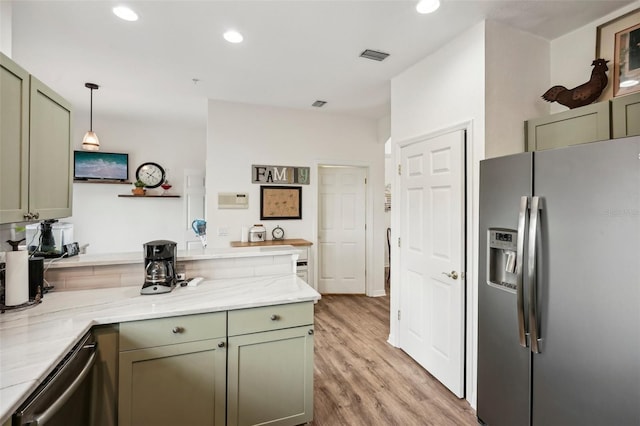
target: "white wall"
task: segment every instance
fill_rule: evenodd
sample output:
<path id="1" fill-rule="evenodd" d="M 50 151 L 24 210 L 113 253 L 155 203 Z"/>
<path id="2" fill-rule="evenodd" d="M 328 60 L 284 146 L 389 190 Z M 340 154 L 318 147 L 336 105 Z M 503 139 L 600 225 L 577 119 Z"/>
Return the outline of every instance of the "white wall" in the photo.
<path id="1" fill-rule="evenodd" d="M 400 151 L 397 147 L 404 142 L 467 122 L 473 123 L 468 137 L 468 153 L 467 179 L 468 195 L 467 216 L 472 219 L 468 221 L 467 276 L 467 345 L 467 398 L 474 407 L 476 399 L 477 309 L 477 292 L 479 161 L 487 157 L 522 152 L 524 148 L 524 120 L 547 112 L 548 108 L 539 98 L 539 92 L 548 84 L 549 66 L 549 42 L 495 22 L 483 22 L 470 29 L 433 54 L 392 80 L 392 139 L 395 146 L 395 164 Z M 397 247 L 392 247 L 392 282 L 398 282 L 399 254 Z M 397 286 L 392 286 L 391 312 L 398 310 L 399 294 Z M 390 342 L 397 343 L 397 322 L 392 314 Z M 397 208 L 392 208 L 392 226 L 398 227 Z M 395 193 L 400 188 L 396 178 Z"/>
<path id="2" fill-rule="evenodd" d="M 74 223 L 74 239 L 81 244 L 89 244 L 88 253 L 100 253 L 141 251 L 143 243 L 156 239 L 166 239 L 178 242 L 180 250 L 184 248 L 185 228 L 184 198 L 173 199 L 137 198 L 119 198 L 117 194 L 131 194 L 132 185 L 74 183 L 73 216 L 63 221 Z M 163 120 L 147 120 L 139 118 L 107 117 L 94 111 L 93 127 L 100 139 L 101 151 L 129 153 L 129 178 L 134 181 L 136 168 L 143 162 L 153 161 L 167 169 L 168 180 L 173 186 L 170 193 L 179 194 L 183 193 L 183 174 L 185 169 L 204 169 L 206 150 L 206 123 L 199 126 Z M 75 136 L 76 149 L 80 149 L 81 141 L 89 122 L 88 111 L 80 111 L 75 114 Z M 161 187 L 147 192 L 162 193 Z"/>
<path id="3" fill-rule="evenodd" d="M 595 58 L 597 26 L 610 21 L 630 11 L 640 8 L 640 1 L 636 1 L 631 4 L 586 25 L 570 33 L 551 41 L 551 60 L 550 79 L 551 85 L 561 85 L 571 88 L 586 82 L 589 78 L 592 70 L 591 63 Z M 613 62 L 612 58 L 604 58 L 611 61 L 609 65 L 609 86 L 599 99 L 604 100 L 612 98 L 612 84 Z M 552 113 L 568 110 L 564 106 L 554 103 L 550 106 Z"/>
<path id="4" fill-rule="evenodd" d="M 485 159 L 524 151 L 524 121 L 549 113 L 549 104 L 540 97 L 549 87 L 549 63 L 550 47 L 548 41 L 497 22 L 486 21 L 486 31 L 485 62 L 486 66 L 485 105 Z"/>
<path id="5" fill-rule="evenodd" d="M 473 170 L 468 170 L 468 184 L 471 189 L 471 204 L 467 206 L 468 216 L 477 217 L 477 162 L 484 157 L 485 139 L 484 135 L 485 95 L 485 23 L 481 22 L 463 33 L 436 52 L 393 79 L 391 86 L 391 136 L 394 146 L 394 163 L 398 165 L 399 145 L 406 141 L 464 123 L 471 123 L 468 146 L 473 147 L 467 155 Z M 392 243 L 391 264 L 391 312 L 396 313 L 399 307 L 399 286 L 394 284 L 399 282 L 399 249 Z M 469 235 L 473 235 L 467 253 L 468 260 L 467 281 L 468 292 L 472 290 L 475 272 L 472 265 L 477 244 L 475 233 L 468 229 Z M 475 377 L 475 358 L 468 360 L 467 400 L 475 401 L 475 383 L 468 380 Z M 399 229 L 400 221 L 396 195 L 392 200 L 392 229 Z M 391 315 L 391 327 L 389 340 L 393 345 L 398 343 L 398 325 L 395 315 Z M 468 310 L 467 315 L 469 329 L 476 313 Z M 394 194 L 399 194 L 399 180 L 395 178 L 393 189 Z M 470 225 L 476 221 L 469 221 Z"/>
<path id="6" fill-rule="evenodd" d="M 312 254 L 316 254 L 315 247 L 317 240 L 317 165 L 336 164 L 368 167 L 367 220 L 367 258 L 368 280 L 367 295 L 384 295 L 384 259 L 383 248 L 385 232 L 384 215 L 384 141 L 378 141 L 378 123 L 374 120 L 327 114 L 321 111 L 309 111 L 234 103 L 210 100 L 207 136 L 207 220 L 210 231 L 209 242 L 211 246 L 228 247 L 229 242 L 240 240 L 241 227 L 259 223 L 265 224 L 269 239 L 274 226 L 279 225 L 285 229 L 287 238 L 302 238 L 313 242 Z M 310 185 L 302 185 L 302 220 L 261 221 L 259 213 L 260 185 L 251 183 L 251 164 L 311 167 Z M 217 192 L 247 192 L 249 196 L 249 208 L 245 210 L 233 210 L 217 209 Z M 218 227 L 228 229 L 229 236 L 216 236 Z"/>
<path id="7" fill-rule="evenodd" d="M 12 6 L 11 2 L 5 1 L 0 1 L 0 51 L 9 57 L 12 57 Z"/>

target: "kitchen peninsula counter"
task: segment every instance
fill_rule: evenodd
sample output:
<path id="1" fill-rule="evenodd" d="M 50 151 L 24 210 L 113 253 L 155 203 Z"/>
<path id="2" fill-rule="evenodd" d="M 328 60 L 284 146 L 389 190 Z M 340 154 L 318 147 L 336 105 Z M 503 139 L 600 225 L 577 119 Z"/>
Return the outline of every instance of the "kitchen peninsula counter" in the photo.
<path id="1" fill-rule="evenodd" d="M 0 316 L 0 424 L 4 423 L 22 402 L 54 368 L 81 337 L 95 325 L 120 323 L 130 321 L 205 313 L 319 300 L 320 295 L 293 273 L 268 276 L 206 280 L 196 287 L 178 287 L 170 293 L 142 296 L 138 286 L 55 292 L 47 294 L 40 305 L 20 311 L 8 311 Z"/>

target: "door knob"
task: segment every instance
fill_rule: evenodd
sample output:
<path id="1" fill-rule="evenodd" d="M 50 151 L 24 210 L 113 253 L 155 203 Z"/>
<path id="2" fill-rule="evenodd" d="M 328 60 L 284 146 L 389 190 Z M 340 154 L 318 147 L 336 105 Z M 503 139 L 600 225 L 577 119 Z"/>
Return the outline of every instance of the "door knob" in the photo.
<path id="1" fill-rule="evenodd" d="M 455 271 L 451 271 L 451 273 L 442 272 L 442 274 L 446 275 L 448 277 L 454 279 L 452 280 L 457 280 L 458 276 L 458 273 Z"/>

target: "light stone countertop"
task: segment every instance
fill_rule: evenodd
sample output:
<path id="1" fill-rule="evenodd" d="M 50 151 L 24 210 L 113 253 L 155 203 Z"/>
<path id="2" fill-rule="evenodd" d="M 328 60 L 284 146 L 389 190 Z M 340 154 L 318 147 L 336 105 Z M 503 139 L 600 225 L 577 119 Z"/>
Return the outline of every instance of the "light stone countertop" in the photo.
<path id="1" fill-rule="evenodd" d="M 4 424 L 21 403 L 54 368 L 81 337 L 95 325 L 238 309 L 319 300 L 320 294 L 294 274 L 284 275 L 213 280 L 208 280 L 195 287 L 178 287 L 170 293 L 141 296 L 139 287 L 124 287 L 47 293 L 40 305 L 23 310 L 0 314 L 0 424 Z"/>
<path id="2" fill-rule="evenodd" d="M 297 253 L 295 247 L 288 245 L 283 246 L 228 248 L 212 248 L 189 250 L 177 250 L 177 261 L 220 259 L 282 255 Z M 143 262 L 144 254 L 142 250 L 139 252 L 131 252 L 100 254 L 82 254 L 68 258 L 50 259 L 46 259 L 47 267 L 52 269 L 57 268 L 67 268 L 92 266 L 135 264 Z"/>

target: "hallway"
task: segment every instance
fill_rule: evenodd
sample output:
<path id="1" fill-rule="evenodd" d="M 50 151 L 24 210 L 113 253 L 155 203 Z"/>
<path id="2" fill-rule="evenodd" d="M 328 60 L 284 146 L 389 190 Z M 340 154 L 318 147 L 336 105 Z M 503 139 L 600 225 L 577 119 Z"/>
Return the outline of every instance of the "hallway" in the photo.
<path id="1" fill-rule="evenodd" d="M 386 342 L 389 332 L 389 296 L 375 298 L 345 295 L 324 295 L 315 307 L 314 422 L 315 426 L 362 425 L 370 426 L 413 425 L 477 425 L 475 412 L 464 399 L 458 399 L 433 377 L 401 350 L 393 347 Z"/>

